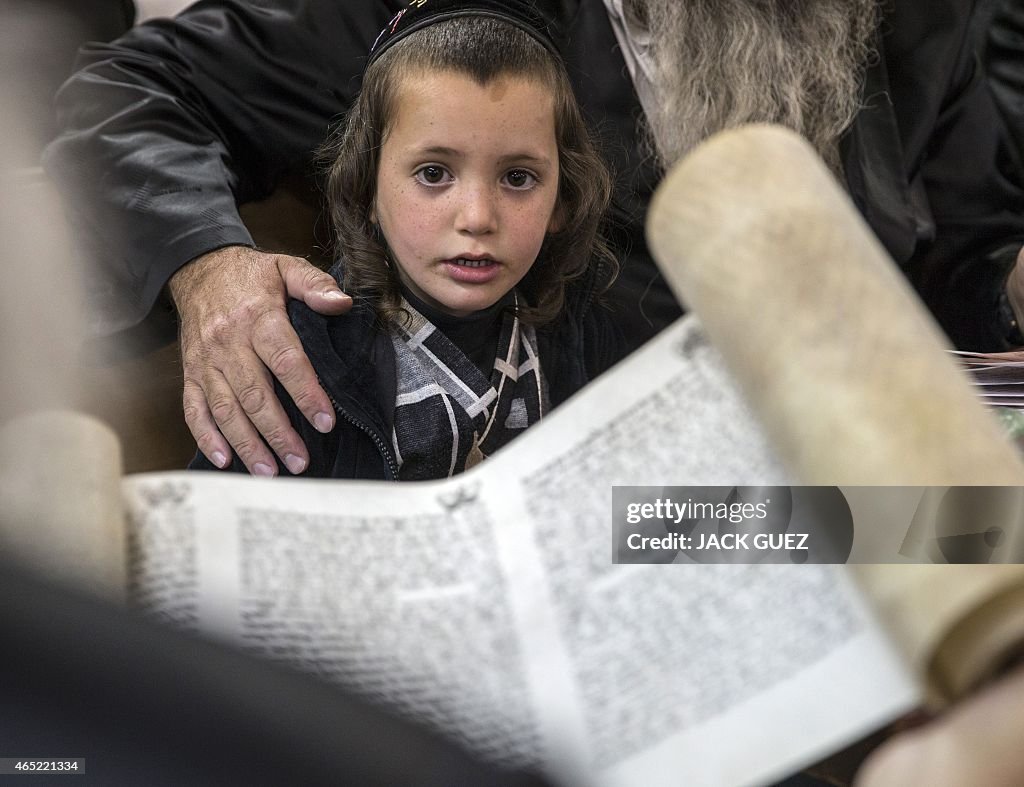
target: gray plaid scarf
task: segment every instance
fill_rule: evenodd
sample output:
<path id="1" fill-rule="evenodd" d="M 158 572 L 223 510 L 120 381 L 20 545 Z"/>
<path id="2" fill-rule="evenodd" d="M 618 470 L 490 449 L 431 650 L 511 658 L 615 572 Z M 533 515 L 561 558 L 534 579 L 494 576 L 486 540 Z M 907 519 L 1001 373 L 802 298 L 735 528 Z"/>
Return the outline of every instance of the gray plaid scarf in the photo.
<path id="1" fill-rule="evenodd" d="M 543 416 L 548 408 L 547 390 L 540 368 L 535 331 L 509 312 L 503 314 L 493 371 L 489 380 L 444 334 L 403 298 L 402 305 L 412 319 L 391 334 L 396 354 L 397 382 L 393 440 L 401 480 L 422 480 L 448 477 L 466 470 L 494 452 Z"/>

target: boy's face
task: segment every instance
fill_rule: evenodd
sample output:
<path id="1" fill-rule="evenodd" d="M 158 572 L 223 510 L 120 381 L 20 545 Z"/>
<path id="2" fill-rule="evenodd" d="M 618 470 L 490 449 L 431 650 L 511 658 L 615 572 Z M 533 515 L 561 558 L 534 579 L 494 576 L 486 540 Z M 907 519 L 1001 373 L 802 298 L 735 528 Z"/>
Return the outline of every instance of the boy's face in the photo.
<path id="1" fill-rule="evenodd" d="M 516 285 L 534 264 L 547 231 L 554 229 L 559 173 L 553 99 L 546 87 L 530 79 L 502 76 L 483 86 L 464 75 L 446 71 L 429 71 L 403 80 L 397 93 L 394 116 L 381 150 L 372 217 L 383 232 L 405 285 L 421 299 L 451 315 L 465 315 L 491 306 Z"/>

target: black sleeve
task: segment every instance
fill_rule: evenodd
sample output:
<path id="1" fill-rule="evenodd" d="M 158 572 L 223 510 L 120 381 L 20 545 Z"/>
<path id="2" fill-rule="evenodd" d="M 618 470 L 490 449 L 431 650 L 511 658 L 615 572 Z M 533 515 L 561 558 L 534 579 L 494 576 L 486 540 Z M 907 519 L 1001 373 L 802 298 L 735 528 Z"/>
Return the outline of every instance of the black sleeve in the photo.
<path id="1" fill-rule="evenodd" d="M 990 27 L 984 49 L 984 65 L 988 75 L 989 86 L 1004 117 L 1014 141 L 1018 160 L 1024 161 L 1024 3 L 1019 0 L 997 0 L 993 5 Z"/>
<path id="2" fill-rule="evenodd" d="M 253 245 L 238 213 L 236 204 L 267 195 L 285 174 L 311 174 L 311 155 L 326 135 L 330 124 L 351 103 L 368 49 L 392 13 L 393 0 L 209 0 L 194 5 L 172 20 L 159 19 L 135 28 L 113 43 L 87 45 L 80 52 L 77 71 L 58 93 L 56 105 L 60 133 L 44 154 L 44 165 L 61 190 L 78 235 L 101 332 L 108 333 L 131 326 L 145 317 L 170 276 L 183 264 L 201 254 L 231 244 Z"/>
<path id="3" fill-rule="evenodd" d="M 904 140 L 909 154 L 920 159 L 920 167 L 911 180 L 911 201 L 919 199 L 922 193 L 934 222 L 934 240 L 920 247 L 909 267 L 911 279 L 956 346 L 966 349 L 985 350 L 1008 349 L 998 316 L 997 299 L 1024 239 L 1024 189 L 1007 131 L 988 89 L 966 26 L 971 3 L 930 4 L 927 14 L 954 14 L 937 6 L 956 7 L 965 20 L 957 29 L 962 32 L 947 51 L 954 66 L 947 82 L 938 86 L 945 91 L 929 135 L 919 143 L 911 137 Z M 929 58 L 927 38 L 922 49 L 909 57 Z"/>

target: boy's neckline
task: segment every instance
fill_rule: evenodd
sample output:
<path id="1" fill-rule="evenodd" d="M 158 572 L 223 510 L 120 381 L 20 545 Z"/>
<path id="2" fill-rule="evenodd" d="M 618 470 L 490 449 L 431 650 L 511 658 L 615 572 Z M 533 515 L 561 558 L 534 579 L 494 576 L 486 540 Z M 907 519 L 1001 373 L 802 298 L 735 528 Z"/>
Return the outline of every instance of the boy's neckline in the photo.
<path id="1" fill-rule="evenodd" d="M 462 316 L 452 315 L 426 303 L 402 284 L 401 289 L 401 294 L 414 308 L 434 325 L 447 334 L 451 330 L 458 332 L 471 328 L 486 329 L 496 322 L 501 313 L 505 308 L 514 304 L 515 297 L 513 291 L 506 293 L 498 302 L 487 308 Z"/>
<path id="2" fill-rule="evenodd" d="M 510 291 L 491 307 L 463 316 L 450 315 L 433 306 L 426 304 L 402 284 L 401 293 L 408 303 L 435 326 L 454 345 L 489 379 L 492 371 L 498 342 L 503 311 L 515 302 L 515 291 Z"/>

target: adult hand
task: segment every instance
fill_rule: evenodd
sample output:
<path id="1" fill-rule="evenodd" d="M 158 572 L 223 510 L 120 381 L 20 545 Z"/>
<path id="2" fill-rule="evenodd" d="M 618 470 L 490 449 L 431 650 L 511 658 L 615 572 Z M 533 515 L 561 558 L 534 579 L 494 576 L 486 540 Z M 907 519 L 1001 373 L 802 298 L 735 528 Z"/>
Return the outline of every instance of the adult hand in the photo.
<path id="1" fill-rule="evenodd" d="M 346 313 L 352 303 L 331 276 L 301 258 L 258 251 L 244 246 L 228 246 L 199 257 L 184 266 L 170 279 L 169 288 L 179 314 L 181 355 L 184 371 L 183 405 L 186 422 L 201 451 L 216 466 L 223 468 L 230 464 L 231 446 L 253 475 L 275 475 L 277 466 L 268 444 L 292 473 L 300 473 L 308 466 L 309 454 L 297 432 L 293 429 L 273 389 L 272 375 L 278 378 L 301 411 L 319 432 L 329 432 L 335 425 L 334 411 L 285 313 L 287 298 L 298 298 L 322 315 Z"/>
<path id="2" fill-rule="evenodd" d="M 1012 673 L 925 726 L 895 736 L 871 755 L 859 772 L 855 787 L 893 787 L 910 784 L 926 784 L 932 787 L 959 787 L 969 785 L 1009 787 L 1024 784 L 1024 691 L 1024 667 L 1018 667 Z"/>

